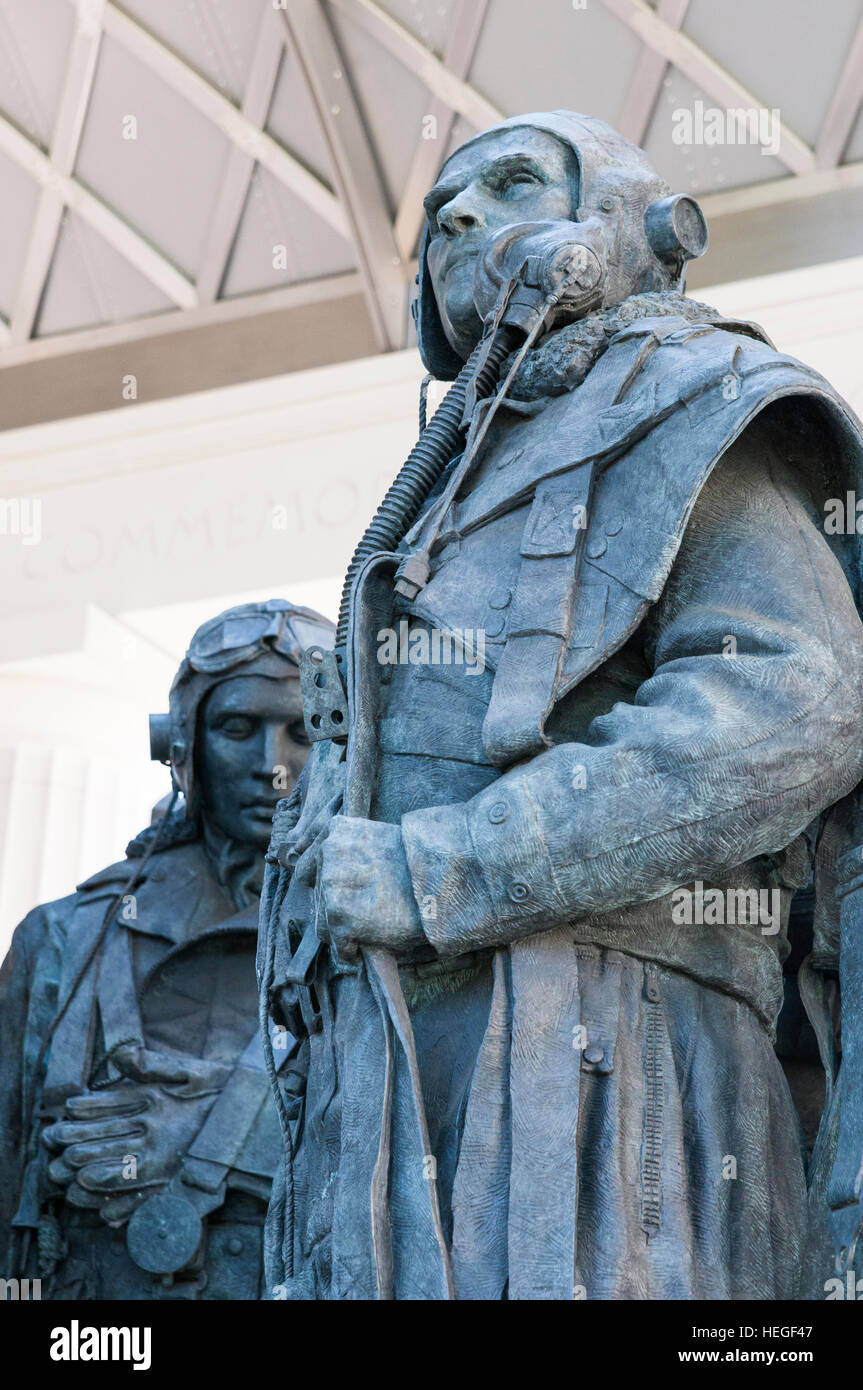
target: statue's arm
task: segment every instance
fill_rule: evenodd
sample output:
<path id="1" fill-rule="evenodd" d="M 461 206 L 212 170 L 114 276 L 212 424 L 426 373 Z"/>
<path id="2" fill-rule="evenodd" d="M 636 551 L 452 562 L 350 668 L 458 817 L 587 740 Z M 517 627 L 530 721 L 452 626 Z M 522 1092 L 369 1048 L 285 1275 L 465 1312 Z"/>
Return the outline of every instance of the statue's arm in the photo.
<path id="1" fill-rule="evenodd" d="M 863 772 L 863 630 L 841 571 L 775 448 L 753 433 L 742 438 L 718 465 L 696 505 L 674 571 L 645 628 L 645 652 L 651 672 L 630 704 L 620 703 L 593 721 L 584 743 L 562 743 L 516 767 L 468 802 L 409 812 L 400 826 L 412 889 L 418 903 L 435 902 L 435 911 L 422 916 L 425 934 L 442 955 L 503 943 L 597 912 L 659 897 L 675 887 L 784 847 L 825 807 L 854 786 Z"/>
<path id="2" fill-rule="evenodd" d="M 29 914 L 15 930 L 8 952 L 0 968 L 0 1277 L 14 1277 L 20 1272 L 13 1266 L 13 1234 L 11 1223 L 19 1204 L 26 1160 L 31 1118 L 25 1111 L 23 1076 L 24 1045 L 37 1046 L 39 1040 L 27 1037 L 28 1015 L 38 959 L 48 931 L 45 909 L 37 908 Z"/>

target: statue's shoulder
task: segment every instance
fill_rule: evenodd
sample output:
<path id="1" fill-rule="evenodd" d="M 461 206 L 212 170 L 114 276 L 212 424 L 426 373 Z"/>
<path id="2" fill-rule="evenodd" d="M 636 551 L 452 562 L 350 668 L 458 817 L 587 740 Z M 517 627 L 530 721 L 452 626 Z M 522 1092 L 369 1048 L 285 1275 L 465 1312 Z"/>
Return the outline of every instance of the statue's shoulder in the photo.
<path id="1" fill-rule="evenodd" d="M 825 417 L 859 447 L 863 432 L 851 407 L 817 370 L 778 349 L 755 323 L 714 314 L 696 321 L 681 315 L 639 317 L 615 333 L 581 384 L 564 391 L 539 414 L 546 427 L 540 433 L 569 437 L 594 458 L 621 455 L 666 423 L 665 438 L 673 437 L 680 445 L 673 453 L 686 472 L 695 452 L 721 451 L 773 402 L 797 400 L 797 421 Z M 775 412 L 763 422 L 784 428 L 782 412 Z"/>
<path id="2" fill-rule="evenodd" d="M 64 898 L 37 905 L 28 912 L 14 930 L 3 966 L 4 973 L 12 977 L 27 977 L 31 975 L 45 945 L 56 936 L 65 936 L 65 928 L 72 916 L 77 895 L 73 894 Z"/>
<path id="3" fill-rule="evenodd" d="M 206 865 L 206 859 L 197 833 L 191 838 L 169 838 L 167 843 L 151 845 L 157 826 L 150 826 L 128 844 L 126 857 L 101 869 L 78 884 L 75 894 L 47 906 L 51 909 L 67 907 L 67 910 L 118 895 L 133 879 L 137 880 L 136 892 L 164 891 L 167 884 L 192 873 L 199 874 Z"/>
<path id="4" fill-rule="evenodd" d="M 84 898 L 95 895 L 102 895 L 106 890 L 115 889 L 128 879 L 134 870 L 134 863 L 127 858 L 116 862 L 98 871 L 79 883 L 74 894 L 60 901 L 72 903 L 78 898 Z"/>
<path id="5" fill-rule="evenodd" d="M 695 487 L 707 468 L 768 404 L 784 396 L 817 397 L 858 430 L 851 411 L 817 372 L 777 350 L 758 326 L 706 311 L 698 318 L 686 313 L 637 315 L 611 334 L 588 367 L 583 359 L 584 337 L 564 328 L 542 345 L 530 362 L 528 374 L 515 378 L 520 394 L 510 402 L 504 419 L 493 429 L 471 493 L 459 507 L 459 528 L 462 534 L 530 498 L 544 480 L 593 460 L 607 476 L 605 489 L 629 487 L 633 472 L 655 471 L 654 453 L 659 449 L 661 468 L 678 478 L 685 508 L 690 483 Z"/>
<path id="6" fill-rule="evenodd" d="M 753 388 L 756 394 L 819 394 L 846 405 L 830 383 L 814 368 L 776 347 L 763 329 L 752 321 L 726 317 L 712 311 L 709 317 L 694 321 L 681 316 L 640 318 L 613 336 L 609 344 L 609 353 L 616 352 L 616 369 L 607 374 L 622 399 L 650 383 L 663 384 L 662 401 L 666 404 L 675 398 L 686 405 L 717 384 L 722 390 L 724 400 L 730 404 L 744 394 L 734 386 Z M 614 379 L 622 367 L 626 374 L 622 390 Z"/>
<path id="7" fill-rule="evenodd" d="M 666 317 L 643 316 L 611 337 L 605 356 L 599 360 L 587 379 L 600 394 L 613 396 L 612 405 L 622 406 L 640 401 L 662 414 L 675 404 L 687 404 L 713 388 L 721 388 L 728 403 L 737 399 L 733 383 L 767 374 L 772 383 L 778 374 L 802 386 L 825 380 L 805 364 L 778 350 L 762 329 L 754 323 L 713 314 L 709 319 L 693 320 L 679 314 Z"/>

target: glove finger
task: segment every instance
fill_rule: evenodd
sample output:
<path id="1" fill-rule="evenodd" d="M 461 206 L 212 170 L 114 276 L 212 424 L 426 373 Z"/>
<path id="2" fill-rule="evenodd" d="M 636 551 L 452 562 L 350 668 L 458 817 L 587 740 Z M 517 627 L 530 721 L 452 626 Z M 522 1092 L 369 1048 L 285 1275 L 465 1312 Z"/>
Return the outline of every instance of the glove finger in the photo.
<path id="1" fill-rule="evenodd" d="M 181 1057 L 152 1050 L 137 1046 L 116 1049 L 111 1061 L 124 1075 L 139 1083 L 153 1081 L 162 1083 L 181 1084 L 187 1081 L 190 1075 L 189 1066 L 195 1059 Z"/>
<path id="2" fill-rule="evenodd" d="M 75 1177 L 75 1171 L 71 1166 L 67 1164 L 64 1156 L 51 1161 L 48 1166 L 48 1175 L 54 1182 L 64 1186 L 73 1181 Z"/>
<path id="3" fill-rule="evenodd" d="M 97 1120 L 109 1115 L 129 1115 L 138 1114 L 149 1105 L 149 1098 L 137 1088 L 133 1086 L 122 1085 L 115 1090 L 91 1093 L 72 1097 L 66 1102 L 66 1113 L 75 1121 Z"/>
<path id="4" fill-rule="evenodd" d="M 61 1148 L 66 1146 L 127 1136 L 140 1135 L 144 1133 L 144 1124 L 131 1116 L 127 1118 L 114 1117 L 88 1123 L 61 1121 L 44 1130 L 43 1141 L 50 1148 Z"/>
<path id="5" fill-rule="evenodd" d="M 302 821 L 297 825 L 291 848 L 291 862 L 295 867 L 318 838 L 323 836 L 330 823 L 340 810 L 344 793 L 340 790 L 311 818 L 306 820 L 305 826 Z"/>
<path id="6" fill-rule="evenodd" d="M 80 1143 L 67 1148 L 63 1156 L 64 1160 L 68 1166 L 76 1170 L 103 1161 L 115 1161 L 122 1166 L 130 1156 L 130 1144 L 128 1138 L 121 1142 L 105 1143 Z"/>
<path id="7" fill-rule="evenodd" d="M 149 1189 L 145 1191 L 136 1190 L 134 1192 L 108 1196 L 93 1200 L 100 1200 L 100 1216 L 105 1223 L 112 1227 L 118 1227 L 127 1223 L 130 1218 L 150 1193 Z"/>
<path id="8" fill-rule="evenodd" d="M 140 1171 L 134 1179 L 123 1178 L 123 1162 L 115 1160 L 95 1162 L 77 1172 L 77 1181 L 83 1189 L 89 1192 L 114 1193 L 126 1193 L 133 1186 L 136 1190 L 164 1184 L 164 1177 L 147 1179 Z"/>
<path id="9" fill-rule="evenodd" d="M 78 1208 L 98 1210 L 102 1206 L 104 1199 L 101 1195 L 93 1193 L 87 1193 L 73 1181 L 66 1190 L 64 1201 L 70 1205 Z"/>
<path id="10" fill-rule="evenodd" d="M 117 1052 L 114 1059 L 118 1066 L 128 1070 L 128 1074 L 140 1083 L 157 1083 L 161 1088 L 170 1087 L 170 1094 L 184 1098 L 206 1094 L 222 1088 L 230 1070 L 226 1065 L 190 1056 L 163 1053 L 140 1047 L 125 1053 Z"/>
<path id="11" fill-rule="evenodd" d="M 294 875 L 298 882 L 310 887 L 314 885 L 318 872 L 321 847 L 320 843 L 314 843 L 301 854 L 296 863 L 294 870 Z"/>

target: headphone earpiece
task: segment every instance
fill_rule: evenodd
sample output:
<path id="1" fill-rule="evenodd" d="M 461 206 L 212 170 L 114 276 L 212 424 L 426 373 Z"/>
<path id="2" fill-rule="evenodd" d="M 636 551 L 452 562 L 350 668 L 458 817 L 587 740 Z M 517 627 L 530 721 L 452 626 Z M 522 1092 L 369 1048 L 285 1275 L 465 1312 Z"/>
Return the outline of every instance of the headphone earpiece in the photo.
<path id="1" fill-rule="evenodd" d="M 708 228 L 703 212 L 696 200 L 687 195 L 677 194 L 650 203 L 644 214 L 644 227 L 648 242 L 657 258 L 667 264 L 680 266 L 684 262 L 704 255 L 708 245 Z"/>
<path id="2" fill-rule="evenodd" d="M 166 763 L 171 762 L 172 740 L 171 714 L 163 713 L 149 715 L 150 760 Z"/>

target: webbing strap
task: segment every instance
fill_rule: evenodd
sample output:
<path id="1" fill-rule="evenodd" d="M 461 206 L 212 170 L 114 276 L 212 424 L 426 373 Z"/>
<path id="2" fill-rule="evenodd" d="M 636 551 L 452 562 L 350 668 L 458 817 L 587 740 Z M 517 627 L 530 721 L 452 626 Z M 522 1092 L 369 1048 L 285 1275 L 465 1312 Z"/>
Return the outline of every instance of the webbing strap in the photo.
<path id="1" fill-rule="evenodd" d="M 489 707 L 483 725 L 483 744 L 491 763 L 504 766 L 542 751 L 549 743 L 544 727 L 553 707 L 571 636 L 593 488 L 597 467 L 592 461 L 539 485 L 526 522 L 521 548 L 522 560 L 515 592 L 507 640 L 496 671 Z"/>

